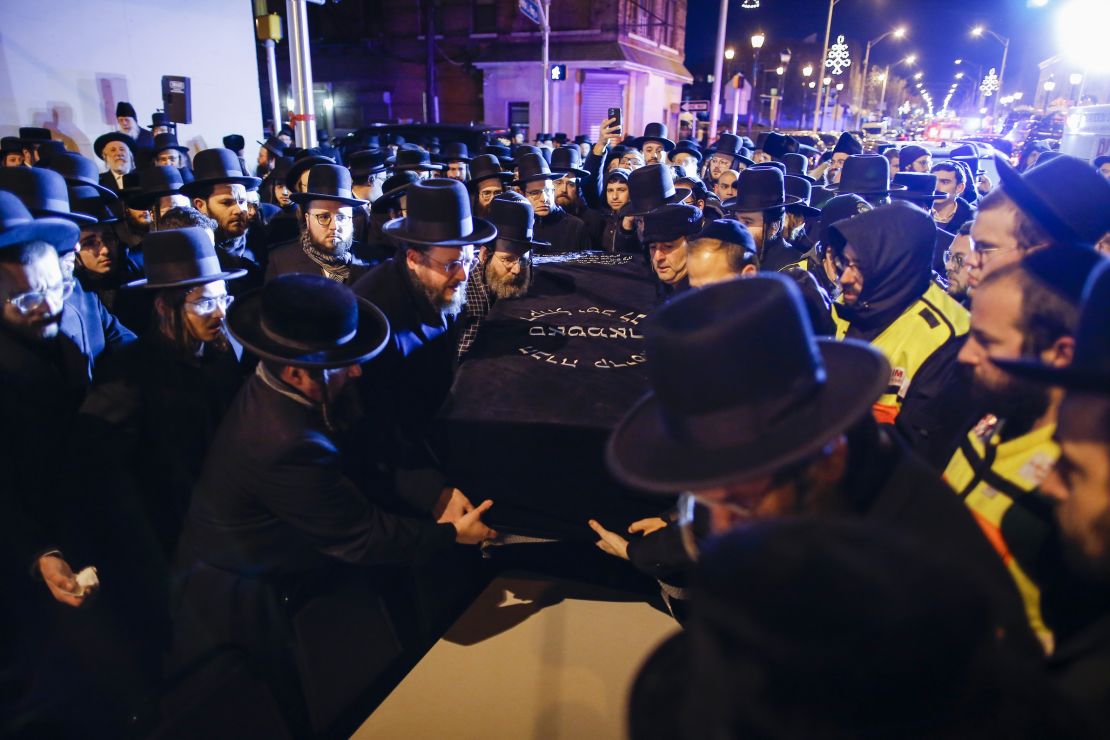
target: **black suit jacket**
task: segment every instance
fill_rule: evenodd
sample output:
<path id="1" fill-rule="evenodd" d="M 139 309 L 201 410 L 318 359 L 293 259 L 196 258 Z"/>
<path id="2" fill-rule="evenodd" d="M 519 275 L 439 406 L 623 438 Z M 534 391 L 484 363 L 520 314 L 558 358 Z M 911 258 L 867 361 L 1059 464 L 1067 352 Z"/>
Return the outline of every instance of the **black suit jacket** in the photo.
<path id="1" fill-rule="evenodd" d="M 110 189 L 114 192 L 119 193 L 120 189 L 114 176 L 111 171 L 107 171 L 100 174 L 99 179 L 99 184 Z"/>

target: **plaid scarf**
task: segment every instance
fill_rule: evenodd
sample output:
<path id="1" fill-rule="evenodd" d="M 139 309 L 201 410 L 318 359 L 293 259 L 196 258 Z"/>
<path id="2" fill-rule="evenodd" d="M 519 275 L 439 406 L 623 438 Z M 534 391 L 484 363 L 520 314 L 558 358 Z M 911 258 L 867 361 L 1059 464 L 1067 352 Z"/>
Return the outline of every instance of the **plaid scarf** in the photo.
<path id="1" fill-rule="evenodd" d="M 349 250 L 340 251 L 329 253 L 319 250 L 313 242 L 307 229 L 301 229 L 300 240 L 302 249 L 309 258 L 321 268 L 324 277 L 346 285 L 350 277 L 350 269 L 353 256 Z"/>
<path id="2" fill-rule="evenodd" d="M 485 265 L 479 263 L 471 273 L 466 284 L 467 297 L 462 317 L 463 327 L 457 347 L 457 360 L 461 361 L 475 340 L 482 322 L 489 313 L 493 301 L 485 282 Z"/>

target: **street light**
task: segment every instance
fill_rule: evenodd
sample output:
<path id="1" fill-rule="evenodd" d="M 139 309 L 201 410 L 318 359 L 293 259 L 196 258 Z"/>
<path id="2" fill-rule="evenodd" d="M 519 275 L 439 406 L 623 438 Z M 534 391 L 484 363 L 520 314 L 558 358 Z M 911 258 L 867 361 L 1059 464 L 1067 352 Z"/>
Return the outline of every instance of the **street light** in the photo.
<path id="1" fill-rule="evenodd" d="M 803 76 L 807 78 L 811 76 L 813 72 L 813 68 L 812 64 L 807 63 L 802 69 Z"/>
<path id="2" fill-rule="evenodd" d="M 869 59 L 872 46 L 877 44 L 889 36 L 893 37 L 900 40 L 904 39 L 907 33 L 906 27 L 901 26 L 868 41 L 866 47 L 861 79 L 862 91 L 856 125 L 858 129 L 862 125 L 862 121 L 867 100 Z"/>
<path id="3" fill-rule="evenodd" d="M 958 80 L 962 79 L 964 77 L 964 73 L 961 71 L 962 72 L 957 72 L 955 75 L 955 79 Z"/>
<path id="4" fill-rule="evenodd" d="M 924 73 L 922 72 L 924 71 L 919 71 L 913 75 L 913 79 L 918 80 L 922 78 Z"/>
<path id="5" fill-rule="evenodd" d="M 777 75 L 781 76 L 785 73 L 785 69 L 784 67 L 780 65 L 780 66 L 776 68 L 776 71 Z"/>
<path id="6" fill-rule="evenodd" d="M 726 50 L 724 54 L 724 58 L 729 61 L 733 60 L 735 56 L 735 49 L 730 47 Z"/>
<path id="7" fill-rule="evenodd" d="M 1010 39 L 980 25 L 978 25 L 971 30 L 971 35 L 976 38 L 980 38 L 984 34 L 988 34 L 1003 46 L 1003 53 L 997 79 L 999 90 L 1004 82 L 1004 77 L 1008 54 Z M 997 96 L 992 104 L 992 110 L 996 110 L 997 104 Z"/>
<path id="8" fill-rule="evenodd" d="M 758 105 L 759 98 L 757 93 L 757 89 L 759 72 L 759 53 L 765 42 L 766 38 L 762 32 L 757 32 L 750 37 L 751 45 L 753 49 L 753 70 L 751 82 L 751 97 L 749 101 L 748 132 L 749 136 L 751 135 L 755 115 Z"/>

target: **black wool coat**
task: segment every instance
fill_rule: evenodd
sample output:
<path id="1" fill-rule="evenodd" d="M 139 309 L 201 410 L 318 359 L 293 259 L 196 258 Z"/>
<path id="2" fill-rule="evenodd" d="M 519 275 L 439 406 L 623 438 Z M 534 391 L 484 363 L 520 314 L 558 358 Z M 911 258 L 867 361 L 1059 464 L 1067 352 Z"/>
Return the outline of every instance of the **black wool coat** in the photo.
<path id="1" fill-rule="evenodd" d="M 310 258 L 302 249 L 299 238 L 274 246 L 270 253 L 265 275 L 265 283 L 280 275 L 298 273 L 325 276 L 323 269 Z M 344 284 L 351 285 L 371 269 L 371 265 L 355 258 L 351 263 L 349 276 Z M 352 249 L 357 247 L 353 244 Z"/>
<path id="2" fill-rule="evenodd" d="M 552 207 L 550 213 L 545 217 L 536 217 L 534 227 L 534 241 L 550 243 L 551 247 L 545 249 L 545 253 L 564 253 L 590 250 L 592 245 L 588 229 L 582 220 L 568 213 L 560 207 Z"/>

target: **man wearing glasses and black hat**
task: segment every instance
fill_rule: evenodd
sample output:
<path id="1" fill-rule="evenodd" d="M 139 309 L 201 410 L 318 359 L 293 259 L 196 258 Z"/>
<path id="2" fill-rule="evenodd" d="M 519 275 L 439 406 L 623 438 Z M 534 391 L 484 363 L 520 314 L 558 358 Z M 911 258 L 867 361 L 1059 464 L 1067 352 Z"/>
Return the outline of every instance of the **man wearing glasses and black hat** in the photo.
<path id="1" fill-rule="evenodd" d="M 554 181 L 563 178 L 562 173 L 553 173 L 544 157 L 536 153 L 526 153 L 517 160 L 517 178 L 515 182 L 532 205 L 536 216 L 535 233 L 536 239 L 551 245 L 547 252 L 562 253 L 584 251 L 591 249 L 589 230 L 581 219 L 569 213 L 556 202 Z"/>
<path id="2" fill-rule="evenodd" d="M 366 206 L 367 201 L 352 197 L 351 176 L 346 168 L 333 164 L 319 164 L 310 169 L 306 192 L 293 193 L 291 197 L 302 209 L 299 239 L 274 247 L 270 254 L 266 274 L 267 282 L 280 275 L 295 273 L 318 274 L 346 285 L 351 285 L 370 269 L 370 265 L 358 259 L 354 252 L 354 229 L 353 208 Z"/>

